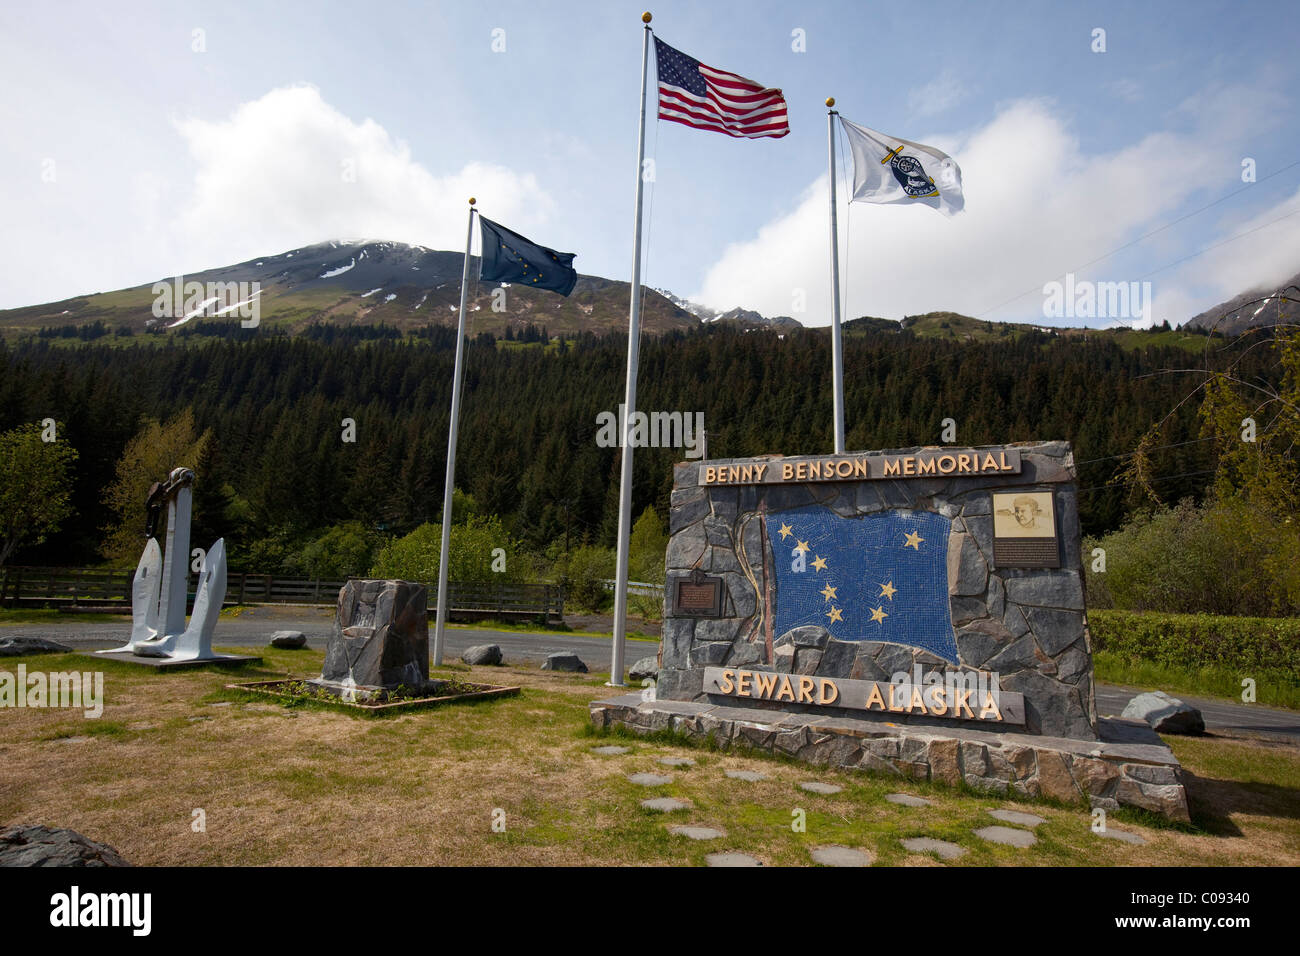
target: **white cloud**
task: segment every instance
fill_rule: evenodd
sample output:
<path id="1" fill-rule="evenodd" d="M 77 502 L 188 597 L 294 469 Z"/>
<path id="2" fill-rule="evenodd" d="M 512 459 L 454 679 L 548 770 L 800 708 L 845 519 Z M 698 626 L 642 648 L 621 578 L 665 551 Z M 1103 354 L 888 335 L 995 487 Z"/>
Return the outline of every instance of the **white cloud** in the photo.
<path id="1" fill-rule="evenodd" d="M 874 315 L 895 318 L 944 308 L 991 319 L 1042 320 L 1043 284 L 1070 270 L 1095 281 L 1136 281 L 1141 275 L 1120 274 L 1122 256 L 1081 271 L 1080 266 L 1142 234 L 1171 216 L 1190 196 L 1218 186 L 1240 161 L 1233 146 L 1248 131 L 1267 124 L 1265 113 L 1277 106 L 1271 100 L 1255 116 L 1222 90 L 1202 97 L 1194 128 L 1186 132 L 1155 131 L 1114 152 L 1088 156 L 1050 101 L 1024 100 L 1007 105 L 990 123 L 964 136 L 922 138 L 954 156 L 962 167 L 967 211 L 949 220 L 921 207 L 860 204 L 840 208 L 844 316 Z M 825 176 L 809 186 L 786 213 L 761 228 L 754 238 L 728 246 L 691 298 L 720 310 L 740 305 L 768 314 L 791 314 L 809 326 L 829 323 L 828 214 Z M 1264 264 L 1298 263 L 1294 251 L 1279 249 L 1253 263 L 1262 272 Z M 1233 294 L 1241 289 L 1238 271 L 1224 265 L 1223 278 Z M 1257 244 L 1244 241 L 1233 254 L 1250 261 Z M 793 311 L 800 289 L 807 294 L 807 312 Z M 1170 282 L 1155 282 L 1157 295 Z"/>
<path id="2" fill-rule="evenodd" d="M 474 162 L 453 173 L 436 176 L 412 158 L 409 148 L 372 119 L 356 122 L 325 102 L 313 86 L 279 88 L 240 106 L 225 120 L 186 119 L 174 123 L 197 165 L 192 196 L 184 205 L 177 231 L 191 261 L 204 268 L 330 238 L 376 238 L 454 250 L 463 247 L 467 199 L 472 195 L 490 216 L 524 228 L 538 224 L 554 206 L 533 175 Z"/>
<path id="3" fill-rule="evenodd" d="M 1105 87 L 1115 97 L 1129 103 L 1134 103 L 1142 98 L 1142 86 L 1131 78 L 1121 78 L 1107 83 Z"/>
<path id="4" fill-rule="evenodd" d="M 908 109 L 915 117 L 924 117 L 939 114 L 967 99 L 972 92 L 956 76 L 950 69 L 946 69 L 926 84 L 910 91 L 908 97 Z"/>

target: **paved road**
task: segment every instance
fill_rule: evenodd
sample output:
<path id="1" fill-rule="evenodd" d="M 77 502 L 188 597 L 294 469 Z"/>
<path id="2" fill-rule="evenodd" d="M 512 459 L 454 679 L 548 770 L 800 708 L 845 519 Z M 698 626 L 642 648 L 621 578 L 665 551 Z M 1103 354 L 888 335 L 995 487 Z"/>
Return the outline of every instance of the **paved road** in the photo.
<path id="1" fill-rule="evenodd" d="M 579 654 L 596 675 L 609 666 L 611 640 L 607 637 L 547 632 L 504 631 L 451 626 L 446 631 L 445 659 L 455 660 L 469 646 L 491 643 L 500 644 L 505 658 L 542 663 L 550 653 L 571 651 Z M 234 618 L 224 618 L 218 623 L 214 643 L 218 647 L 261 647 L 267 644 L 270 634 L 276 630 L 296 630 L 305 633 L 310 647 L 324 650 L 333 622 L 334 609 L 299 607 L 260 607 L 248 610 Z M 92 650 L 120 646 L 129 639 L 130 621 L 125 616 L 105 615 L 102 621 L 87 622 L 54 620 L 50 622 L 0 626 L 0 636 L 21 636 L 42 637 L 82 650 Z M 626 664 L 630 666 L 641 658 L 658 654 L 658 641 L 628 640 L 625 652 Z"/>
<path id="2" fill-rule="evenodd" d="M 469 645 L 499 643 L 507 660 L 525 660 L 540 664 L 550 652 L 576 651 L 596 675 L 609 667 L 610 639 L 580 634 L 540 633 L 452 627 L 447 630 L 446 658 L 455 660 Z M 283 629 L 300 630 L 307 636 L 309 647 L 324 649 L 332 625 L 332 608 L 260 607 L 247 610 L 237 617 L 222 619 L 217 628 L 217 646 L 263 647 L 272 631 Z M 1253 704 L 1246 705 L 1179 695 L 1202 712 L 1208 731 L 1237 736 L 1248 735 L 1300 744 L 1300 713 Z M 107 614 L 101 622 L 58 621 L 0 626 L 0 636 L 40 636 L 82 649 L 97 649 L 122 645 L 129 638 L 129 619 Z M 1141 689 L 1098 684 L 1095 692 L 1100 715 L 1116 717 Z M 657 642 L 629 639 L 625 653 L 626 665 L 657 653 Z"/>

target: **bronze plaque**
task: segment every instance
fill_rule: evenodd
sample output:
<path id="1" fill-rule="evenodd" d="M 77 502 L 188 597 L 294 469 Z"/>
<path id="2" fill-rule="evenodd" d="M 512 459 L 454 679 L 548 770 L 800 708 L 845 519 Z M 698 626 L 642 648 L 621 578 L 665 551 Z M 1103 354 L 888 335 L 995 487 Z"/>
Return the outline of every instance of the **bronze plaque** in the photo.
<path id="1" fill-rule="evenodd" d="M 1054 499 L 1050 491 L 1018 491 L 992 494 L 994 565 L 999 568 L 1057 568 L 1061 567 L 1055 518 Z"/>
<path id="2" fill-rule="evenodd" d="M 677 579 L 674 583 L 672 594 L 672 612 L 674 616 L 699 617 L 722 617 L 723 580 L 719 577 L 705 575 L 697 570 L 688 577 Z"/>

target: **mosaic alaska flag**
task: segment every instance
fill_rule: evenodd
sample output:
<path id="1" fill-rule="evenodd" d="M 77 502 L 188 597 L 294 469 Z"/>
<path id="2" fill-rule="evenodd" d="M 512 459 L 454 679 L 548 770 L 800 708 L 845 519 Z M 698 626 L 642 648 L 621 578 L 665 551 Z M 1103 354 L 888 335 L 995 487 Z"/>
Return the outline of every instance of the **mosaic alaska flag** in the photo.
<path id="1" fill-rule="evenodd" d="M 835 639 L 846 641 L 882 641 L 921 648 L 955 664 L 957 652 L 951 619 L 947 575 L 947 551 L 951 520 L 935 513 L 891 511 L 854 518 L 842 517 L 821 506 L 815 505 L 769 515 L 766 527 L 775 558 L 776 584 L 774 634 L 781 635 L 796 627 L 815 624 L 826 628 Z"/>

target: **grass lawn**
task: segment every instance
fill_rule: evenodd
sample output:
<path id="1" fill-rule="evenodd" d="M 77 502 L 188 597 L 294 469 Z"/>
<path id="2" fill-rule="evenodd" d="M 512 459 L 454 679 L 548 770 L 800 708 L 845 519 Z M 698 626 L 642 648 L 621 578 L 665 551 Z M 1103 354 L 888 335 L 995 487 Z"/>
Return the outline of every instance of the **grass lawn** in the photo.
<path id="1" fill-rule="evenodd" d="M 867 850 L 883 865 L 1201 864 L 1300 865 L 1300 749 L 1213 738 L 1169 741 L 1188 770 L 1194 826 L 1174 827 L 1132 810 L 1110 814 L 1110 826 L 1143 835 L 1148 845 L 1135 846 L 1093 835 L 1087 809 L 979 796 L 862 772 L 832 771 L 774 758 L 692 748 L 670 738 L 647 740 L 594 734 L 588 723 L 586 703 L 611 692 L 595 676 L 554 674 L 527 667 L 457 667 L 454 672 L 473 681 L 523 685 L 521 697 L 377 717 L 359 716 L 309 704 L 289 707 L 224 689 L 226 683 L 319 672 L 322 652 L 260 648 L 263 666 L 159 673 L 111 661 L 93 662 L 104 673 L 106 702 L 102 718 L 88 721 L 77 710 L 0 709 L 0 824 L 37 823 L 71 828 L 111 845 L 138 865 L 700 864 L 711 851 L 745 851 L 772 865 L 808 865 L 810 849 L 835 844 Z M 1045 816 L 1032 849 L 986 844 L 971 831 L 997 822 L 986 812 L 1003 806 Z M 926 835 L 959 844 L 969 852 L 953 863 L 905 851 L 899 840 Z M 85 670 L 88 658 L 60 655 L 4 659 L 0 669 Z M 639 801 L 658 795 L 689 800 L 693 808 L 665 815 L 643 810 Z M 676 823 L 710 826 L 726 832 L 720 840 L 696 841 L 667 832 Z M 650 788 L 633 785 L 626 776 L 643 770 L 670 775 L 672 783 Z M 895 791 L 925 796 L 933 805 L 911 809 L 882 799 Z M 802 791 L 799 781 L 837 783 L 844 791 L 826 796 Z M 749 783 L 726 777 L 726 769 L 760 770 L 768 779 Z M 600 756 L 592 748 L 612 742 L 632 747 L 628 755 Z M 656 761 L 666 755 L 692 757 L 692 767 L 664 767 Z M 193 810 L 205 810 L 206 832 L 192 831 Z M 505 832 L 493 832 L 494 810 L 504 812 Z M 806 817 L 806 832 L 791 829 L 798 809 Z"/>

